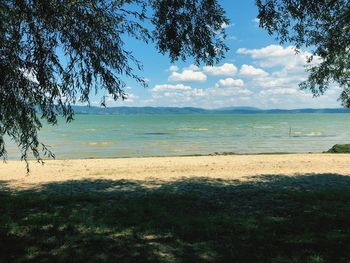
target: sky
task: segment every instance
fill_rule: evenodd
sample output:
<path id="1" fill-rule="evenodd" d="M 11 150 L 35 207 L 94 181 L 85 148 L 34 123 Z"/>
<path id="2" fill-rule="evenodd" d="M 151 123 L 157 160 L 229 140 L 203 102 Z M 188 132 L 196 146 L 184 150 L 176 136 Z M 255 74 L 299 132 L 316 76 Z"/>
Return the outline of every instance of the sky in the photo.
<path id="1" fill-rule="evenodd" d="M 339 88 L 334 87 L 318 98 L 314 98 L 309 91 L 300 91 L 298 84 L 307 78 L 307 73 L 304 68 L 307 56 L 311 54 L 306 50 L 301 49 L 299 54 L 295 54 L 293 45 L 281 45 L 263 29 L 259 28 L 256 17 L 258 12 L 254 0 L 219 0 L 225 10 L 230 21 L 229 25 L 222 25 L 226 28 L 227 36 L 226 43 L 230 49 L 225 58 L 218 64 L 211 67 L 205 65 L 195 66 L 190 58 L 185 62 L 181 61 L 171 64 L 168 56 L 159 54 L 153 45 L 130 40 L 126 40 L 126 48 L 133 51 L 134 56 L 142 62 L 143 70 L 138 74 L 148 81 L 148 85 L 146 89 L 131 79 L 125 79 L 128 99 L 124 101 L 116 101 L 107 96 L 107 107 L 122 106 L 154 106 L 215 108 L 249 106 L 265 109 L 279 108 L 283 109 L 340 107 L 340 103 L 337 99 L 340 93 Z M 107 94 L 98 93 L 91 98 L 92 105 L 99 105 L 100 97 Z"/>

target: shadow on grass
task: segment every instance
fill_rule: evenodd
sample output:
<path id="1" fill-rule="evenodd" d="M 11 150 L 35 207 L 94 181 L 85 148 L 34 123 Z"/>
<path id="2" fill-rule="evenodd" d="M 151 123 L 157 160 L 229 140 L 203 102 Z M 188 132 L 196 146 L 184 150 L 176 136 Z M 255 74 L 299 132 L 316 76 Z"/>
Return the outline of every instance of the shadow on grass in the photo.
<path id="1" fill-rule="evenodd" d="M 333 174 L 313 174 L 294 177 L 279 175 L 262 175 L 249 182 L 215 180 L 206 178 L 192 179 L 185 178 L 174 182 L 90 180 L 48 184 L 38 189 L 23 191 L 14 191 L 7 187 L 7 181 L 0 182 L 0 262 L 199 262 L 350 262 L 350 177 Z"/>

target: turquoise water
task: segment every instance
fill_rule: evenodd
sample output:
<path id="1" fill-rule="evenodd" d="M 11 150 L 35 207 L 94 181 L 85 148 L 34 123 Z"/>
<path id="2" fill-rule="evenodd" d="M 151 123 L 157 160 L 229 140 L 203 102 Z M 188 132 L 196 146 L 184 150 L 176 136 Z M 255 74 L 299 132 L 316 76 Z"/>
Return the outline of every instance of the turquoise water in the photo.
<path id="1" fill-rule="evenodd" d="M 41 140 L 51 147 L 57 158 L 118 157 L 186 155 L 197 154 L 211 154 L 215 152 L 255 153 L 288 152 L 321 152 L 327 150 L 336 143 L 350 143 L 350 114 L 261 114 L 243 115 L 237 114 L 227 115 L 223 114 L 203 115 L 197 115 L 77 115 L 72 123 L 68 124 L 62 122 L 57 126 L 46 126 L 40 131 Z M 16 150 L 13 146 L 9 146 L 9 158 L 17 158 Z"/>

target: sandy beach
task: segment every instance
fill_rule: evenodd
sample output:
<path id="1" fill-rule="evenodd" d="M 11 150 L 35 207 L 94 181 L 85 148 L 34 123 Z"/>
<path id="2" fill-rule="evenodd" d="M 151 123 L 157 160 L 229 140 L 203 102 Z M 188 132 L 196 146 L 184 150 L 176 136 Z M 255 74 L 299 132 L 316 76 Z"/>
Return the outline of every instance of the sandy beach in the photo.
<path id="1" fill-rule="evenodd" d="M 259 155 L 246 155 L 212 156 L 131 158 L 51 160 L 43 165 L 30 161 L 31 174 L 26 175 L 24 162 L 16 161 L 10 161 L 0 164 L 0 181 L 9 188 L 18 189 L 36 188 L 48 183 L 75 180 L 122 180 L 120 179 L 155 182 L 159 184 L 184 178 L 196 178 L 201 177 L 230 180 L 246 181 L 261 175 L 284 175 L 293 176 L 309 174 L 320 174 L 329 173 L 350 176 L 350 155 L 342 154 L 264 154 Z"/>

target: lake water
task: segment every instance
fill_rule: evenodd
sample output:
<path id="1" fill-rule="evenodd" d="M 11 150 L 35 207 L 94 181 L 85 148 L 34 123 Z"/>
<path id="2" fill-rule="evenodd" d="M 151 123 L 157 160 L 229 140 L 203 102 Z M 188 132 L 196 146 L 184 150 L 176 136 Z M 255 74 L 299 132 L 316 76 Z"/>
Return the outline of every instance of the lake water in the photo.
<path id="1" fill-rule="evenodd" d="M 195 115 L 75 115 L 75 121 L 68 124 L 62 122 L 57 126 L 45 126 L 40 133 L 41 140 L 51 147 L 57 158 L 119 157 L 154 156 L 166 156 L 220 153 L 224 152 L 245 153 L 296 152 L 321 152 L 327 150 L 336 143 L 350 143 L 350 114 L 214 114 L 210 115 L 202 114 Z M 9 146 L 9 159 L 18 158 L 15 146 Z"/>

